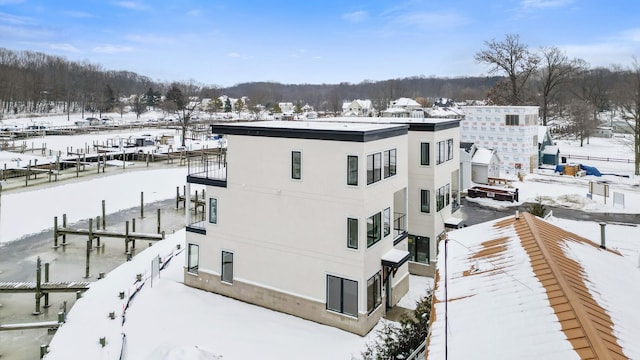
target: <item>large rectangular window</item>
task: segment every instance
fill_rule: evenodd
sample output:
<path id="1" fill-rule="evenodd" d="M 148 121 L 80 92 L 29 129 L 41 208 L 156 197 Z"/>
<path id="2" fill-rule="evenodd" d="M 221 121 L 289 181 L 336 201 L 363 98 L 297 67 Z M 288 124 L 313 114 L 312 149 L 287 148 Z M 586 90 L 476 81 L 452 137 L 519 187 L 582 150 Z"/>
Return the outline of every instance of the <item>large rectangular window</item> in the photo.
<path id="1" fill-rule="evenodd" d="M 384 178 L 387 178 L 396 174 L 396 161 L 397 163 L 396 154 L 397 154 L 396 149 L 392 149 L 390 150 L 386 150 L 384 153 Z"/>
<path id="2" fill-rule="evenodd" d="M 391 217 L 390 208 L 386 208 L 383 212 L 383 237 L 387 237 L 390 233 L 391 227 Z"/>
<path id="3" fill-rule="evenodd" d="M 382 172 L 382 153 L 376 153 L 367 156 L 367 185 L 371 184 L 381 180 Z"/>
<path id="4" fill-rule="evenodd" d="M 217 224 L 217 199 L 215 198 L 210 198 L 209 205 L 209 222 L 213 224 Z"/>
<path id="5" fill-rule="evenodd" d="M 299 151 L 292 151 L 291 154 L 291 178 L 294 179 L 300 180 L 301 178 L 301 152 Z"/>
<path id="6" fill-rule="evenodd" d="M 370 315 L 381 303 L 381 273 L 380 271 L 367 280 L 367 310 Z"/>
<path id="7" fill-rule="evenodd" d="M 420 211 L 424 213 L 430 213 L 430 191 L 428 190 L 421 190 L 421 209 Z"/>
<path id="8" fill-rule="evenodd" d="M 430 165 L 430 150 L 429 148 L 430 144 L 428 143 L 421 143 L 421 165 Z"/>
<path id="9" fill-rule="evenodd" d="M 346 279 L 331 275 L 327 275 L 327 290 L 326 303 L 327 309 L 341 313 L 351 315 L 357 317 L 358 310 L 357 287 L 357 282 L 355 281 Z"/>
<path id="10" fill-rule="evenodd" d="M 446 142 L 444 141 L 440 141 L 436 143 L 438 144 L 437 145 L 436 164 L 440 164 L 446 161 Z"/>
<path id="11" fill-rule="evenodd" d="M 430 255 L 429 252 L 429 237 L 410 235 L 408 237 L 408 247 L 410 254 L 410 260 L 414 262 L 428 264 Z"/>
<path id="12" fill-rule="evenodd" d="M 381 213 L 379 212 L 374 215 L 368 218 L 367 219 L 367 247 L 371 246 L 376 243 L 381 239 Z"/>
<path id="13" fill-rule="evenodd" d="M 357 249 L 358 247 L 358 220 L 354 218 L 348 218 L 347 221 L 347 244 L 349 248 Z"/>
<path id="14" fill-rule="evenodd" d="M 233 253 L 225 251 L 222 251 L 222 258 L 221 281 L 228 283 L 233 283 Z"/>
<path id="15" fill-rule="evenodd" d="M 447 142 L 447 160 L 452 160 L 453 158 L 454 147 L 453 144 L 453 139 L 448 139 Z"/>
<path id="16" fill-rule="evenodd" d="M 506 115 L 505 118 L 505 124 L 508 126 L 518 126 L 519 124 L 519 115 Z"/>
<path id="17" fill-rule="evenodd" d="M 195 244 L 189 244 L 188 246 L 187 263 L 187 269 L 189 273 L 198 274 L 199 260 L 199 246 Z"/>
<path id="18" fill-rule="evenodd" d="M 441 187 L 437 189 L 436 196 L 436 211 L 438 211 L 442 210 L 445 206 L 449 204 L 449 193 L 448 195 L 449 188 L 449 184 L 446 185 Z"/>
<path id="19" fill-rule="evenodd" d="M 353 185 L 357 186 L 358 184 L 358 156 L 354 156 L 350 155 L 348 156 L 347 157 L 347 184 L 349 185 Z"/>

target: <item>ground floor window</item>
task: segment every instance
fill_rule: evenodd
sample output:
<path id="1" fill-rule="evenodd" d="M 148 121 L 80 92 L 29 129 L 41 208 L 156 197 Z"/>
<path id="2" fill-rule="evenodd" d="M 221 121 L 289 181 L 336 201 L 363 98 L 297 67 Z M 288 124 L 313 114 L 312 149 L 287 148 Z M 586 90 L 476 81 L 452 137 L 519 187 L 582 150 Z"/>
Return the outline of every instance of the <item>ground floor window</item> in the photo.
<path id="1" fill-rule="evenodd" d="M 369 314 L 373 312 L 381 303 L 381 273 L 380 271 L 367 280 L 367 309 Z"/>
<path id="2" fill-rule="evenodd" d="M 222 262 L 221 279 L 223 282 L 232 283 L 233 281 L 233 253 L 225 251 L 222 251 Z"/>
<path id="3" fill-rule="evenodd" d="M 358 290 L 357 281 L 346 279 L 331 275 L 327 275 L 327 295 L 326 297 L 327 309 L 348 315 L 357 316 L 358 310 L 358 303 L 357 298 Z"/>
<path id="4" fill-rule="evenodd" d="M 187 263 L 187 271 L 190 273 L 197 274 L 198 272 L 199 260 L 199 245 L 193 244 L 188 244 Z"/>
<path id="5" fill-rule="evenodd" d="M 408 246 L 410 254 L 410 261 L 427 264 L 429 264 L 430 254 L 429 245 L 429 237 L 422 236 L 408 235 Z"/>

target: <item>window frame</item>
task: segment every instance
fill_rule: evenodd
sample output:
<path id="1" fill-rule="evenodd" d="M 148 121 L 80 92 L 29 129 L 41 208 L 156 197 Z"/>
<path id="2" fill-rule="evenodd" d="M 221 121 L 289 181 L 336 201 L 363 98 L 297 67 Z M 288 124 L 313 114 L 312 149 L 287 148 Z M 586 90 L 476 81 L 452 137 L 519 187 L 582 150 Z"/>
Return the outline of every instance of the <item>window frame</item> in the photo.
<path id="1" fill-rule="evenodd" d="M 199 245 L 197 244 L 189 243 L 187 247 L 187 271 L 188 273 L 197 275 L 198 274 L 199 264 Z M 193 258 L 193 253 L 192 249 L 195 248 L 195 265 L 193 265 L 192 256 Z"/>
<path id="2" fill-rule="evenodd" d="M 381 271 L 379 271 L 367 280 L 367 311 L 369 315 L 373 313 L 382 303 L 381 289 L 382 287 L 381 275 Z"/>
<path id="3" fill-rule="evenodd" d="M 221 273 L 220 278 L 223 283 L 232 284 L 233 282 L 233 267 L 234 259 L 233 261 L 234 253 L 232 252 L 223 250 L 221 254 Z M 230 260 L 225 260 L 225 256 L 230 256 Z"/>
<path id="4" fill-rule="evenodd" d="M 382 220 L 381 212 L 378 212 L 367 218 L 367 248 L 368 248 L 374 245 L 382 239 L 381 234 L 381 225 Z"/>
<path id="5" fill-rule="evenodd" d="M 408 249 L 410 253 L 410 261 L 423 264 L 429 264 L 430 260 L 430 238 L 425 236 L 409 235 L 407 239 Z M 420 254 L 424 254 L 424 258 L 418 255 Z M 418 249 L 424 250 L 419 253 Z"/>
<path id="6" fill-rule="evenodd" d="M 358 317 L 358 281 L 347 279 L 337 276 L 327 274 L 326 279 L 326 310 L 332 311 L 349 316 Z M 350 292 L 348 295 L 354 295 L 354 299 L 351 299 L 351 302 L 345 305 L 347 299 L 345 299 L 345 285 L 350 286 L 355 286 L 355 291 Z M 332 294 L 331 290 L 335 285 L 339 285 L 339 288 L 334 290 L 340 292 L 338 294 Z M 334 304 L 335 300 L 340 300 L 340 304 Z M 337 295 L 338 299 L 336 299 L 336 295 Z M 351 312 L 350 310 L 355 310 Z"/>
<path id="7" fill-rule="evenodd" d="M 373 160 L 374 158 L 374 166 L 373 171 L 374 183 L 382 180 L 382 153 L 378 152 L 373 154 L 374 155 Z"/>
<path id="8" fill-rule="evenodd" d="M 358 235 L 358 219 L 356 218 L 347 218 L 347 247 L 351 249 L 358 249 L 359 242 Z"/>
<path id="9" fill-rule="evenodd" d="M 347 185 L 354 186 L 358 186 L 358 156 L 356 155 L 347 155 Z M 353 167 L 354 163 L 353 162 L 355 159 L 355 167 Z"/>
<path id="10" fill-rule="evenodd" d="M 382 236 L 383 238 L 387 236 L 391 233 L 391 216 L 390 207 L 388 207 L 383 210 L 382 223 L 383 221 L 383 234 Z"/>
<path id="11" fill-rule="evenodd" d="M 430 143 L 428 142 L 421 142 L 420 155 L 421 157 L 420 161 L 421 161 L 420 165 L 427 166 L 431 165 L 430 164 Z"/>
<path id="12" fill-rule="evenodd" d="M 420 192 L 420 212 L 423 213 L 430 213 L 430 190 L 425 189 L 421 189 Z"/>
<path id="13" fill-rule="evenodd" d="M 301 151 L 293 150 L 295 151 L 291 151 L 291 179 L 296 180 L 301 180 L 302 175 L 301 162 Z"/>
<path id="14" fill-rule="evenodd" d="M 397 171 L 396 167 L 397 165 L 397 149 L 393 149 L 385 150 L 383 160 L 383 176 L 385 179 L 390 177 L 396 175 Z"/>
<path id="15" fill-rule="evenodd" d="M 508 126 L 519 126 L 519 115 L 517 114 L 506 114 L 505 117 L 505 125 Z"/>
<path id="16" fill-rule="evenodd" d="M 217 198 L 213 197 L 209 198 L 209 223 L 213 224 L 217 224 Z"/>

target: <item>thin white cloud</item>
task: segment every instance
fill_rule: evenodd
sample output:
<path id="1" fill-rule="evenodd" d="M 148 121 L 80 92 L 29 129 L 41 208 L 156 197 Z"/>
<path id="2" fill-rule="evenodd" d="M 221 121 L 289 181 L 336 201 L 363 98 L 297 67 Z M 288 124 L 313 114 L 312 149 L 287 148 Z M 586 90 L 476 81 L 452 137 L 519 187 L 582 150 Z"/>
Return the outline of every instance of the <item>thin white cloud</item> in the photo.
<path id="1" fill-rule="evenodd" d="M 636 42 L 640 42 L 640 28 L 632 28 L 621 32 L 620 35 L 621 38 L 626 41 Z"/>
<path id="2" fill-rule="evenodd" d="M 125 39 L 131 42 L 139 43 L 143 44 L 162 45 L 172 44 L 176 42 L 174 38 L 163 35 L 147 34 L 129 34 L 124 36 Z"/>
<path id="3" fill-rule="evenodd" d="M 564 7 L 571 4 L 576 0 L 523 0 L 521 3 L 521 8 L 526 9 L 546 9 Z"/>
<path id="4" fill-rule="evenodd" d="M 238 58 L 242 56 L 239 53 L 235 52 L 231 52 L 226 55 L 227 57 Z"/>
<path id="5" fill-rule="evenodd" d="M 365 21 L 368 17 L 368 13 L 365 11 L 354 11 L 356 12 L 346 13 L 342 15 L 342 18 L 350 22 L 355 23 L 359 23 Z"/>
<path id="6" fill-rule="evenodd" d="M 468 23 L 469 19 L 457 13 L 444 11 L 440 12 L 410 12 L 396 15 L 391 22 L 398 26 L 406 25 L 404 26 L 415 27 L 424 29 L 441 28 L 454 28 Z"/>
<path id="7" fill-rule="evenodd" d="M 113 54 L 120 53 L 129 52 L 133 51 L 133 48 L 128 46 L 124 46 L 112 45 L 108 44 L 106 45 L 98 46 L 93 48 L 91 52 L 100 53 Z"/>
<path id="8" fill-rule="evenodd" d="M 59 50 L 67 52 L 76 53 L 80 53 L 80 50 L 74 46 L 70 44 L 66 43 L 51 43 L 53 44 L 49 44 L 49 48 L 53 49 L 54 50 Z"/>
<path id="9" fill-rule="evenodd" d="M 114 2 L 114 5 L 128 9 L 133 10 L 148 10 L 149 8 L 147 5 L 141 2 L 137 1 L 116 1 L 118 2 Z"/>
<path id="10" fill-rule="evenodd" d="M 14 4 L 18 4 L 24 2 L 24 0 L 0 0 L 0 6 L 5 5 Z"/>
<path id="11" fill-rule="evenodd" d="M 638 45 L 625 42 L 599 42 L 601 43 L 583 44 L 571 44 L 559 46 L 559 48 L 567 53 L 571 57 L 581 58 L 588 62 L 591 67 L 604 66 L 604 67 L 616 64 L 624 65 L 630 63 L 634 54 L 640 50 Z"/>
<path id="12" fill-rule="evenodd" d="M 0 13 L 0 22 L 7 24 L 16 25 L 31 25 L 35 23 L 34 19 L 29 17 L 19 16 L 7 13 L 1 12 Z"/>
<path id="13" fill-rule="evenodd" d="M 68 17 L 77 18 L 95 18 L 96 16 L 95 14 L 87 12 L 81 11 L 64 11 L 60 13 Z"/>

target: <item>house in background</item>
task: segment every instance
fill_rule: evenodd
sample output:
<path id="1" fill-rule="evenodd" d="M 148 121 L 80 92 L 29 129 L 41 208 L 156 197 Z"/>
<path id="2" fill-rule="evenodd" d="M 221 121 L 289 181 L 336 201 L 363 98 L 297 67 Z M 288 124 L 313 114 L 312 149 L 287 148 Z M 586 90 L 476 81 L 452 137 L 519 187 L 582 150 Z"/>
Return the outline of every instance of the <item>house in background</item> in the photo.
<path id="1" fill-rule="evenodd" d="M 350 102 L 344 102 L 342 108 L 342 116 L 347 117 L 371 117 L 376 115 L 371 100 L 363 100 L 357 99 Z"/>
<path id="2" fill-rule="evenodd" d="M 471 164 L 471 181 L 480 184 L 489 184 L 489 178 L 500 178 L 500 159 L 496 151 L 480 147 L 477 147 L 472 155 Z"/>
<path id="3" fill-rule="evenodd" d="M 387 109 L 381 112 L 381 116 L 384 117 L 409 118 L 424 118 L 425 114 L 420 104 L 416 101 L 412 99 L 408 98 L 399 98 L 399 99 L 391 101 Z"/>
<path id="4" fill-rule="evenodd" d="M 538 106 L 464 106 L 460 108 L 465 112 L 465 117 L 461 124 L 461 142 L 472 142 L 479 146 L 495 150 L 500 154 L 501 164 L 501 173 L 516 175 L 521 172 L 530 173 L 538 167 Z"/>
<path id="5" fill-rule="evenodd" d="M 551 359 L 640 359 L 640 314 L 637 310 L 637 302 L 640 297 L 640 273 L 635 263 L 623 258 L 618 252 L 602 248 L 589 240 L 562 229 L 545 220 L 527 213 L 515 215 L 449 232 L 447 240 L 441 242 L 432 307 L 426 358 L 433 359 L 465 359 L 517 359 L 528 358 Z"/>
<path id="6" fill-rule="evenodd" d="M 187 265 L 184 270 L 184 284 L 363 335 L 369 332 L 383 315 L 400 300 L 409 289 L 407 216 L 408 210 L 408 161 L 412 158 L 408 146 L 408 125 L 309 121 L 284 122 L 273 121 L 211 125 L 213 133 L 223 135 L 227 142 L 227 158 L 188 164 L 187 193 L 191 193 L 191 184 L 206 185 L 207 206 L 204 219 L 192 219 L 187 211 Z"/>

